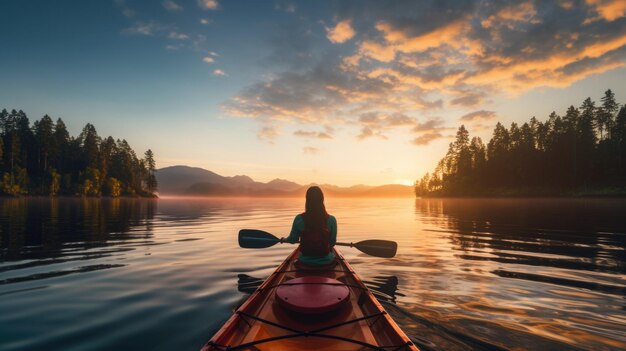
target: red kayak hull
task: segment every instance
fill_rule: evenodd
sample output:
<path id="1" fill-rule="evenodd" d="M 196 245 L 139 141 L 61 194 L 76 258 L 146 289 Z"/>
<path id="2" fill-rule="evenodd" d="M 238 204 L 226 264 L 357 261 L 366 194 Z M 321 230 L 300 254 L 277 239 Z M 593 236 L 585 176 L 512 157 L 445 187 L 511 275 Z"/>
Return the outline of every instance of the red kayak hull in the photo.
<path id="1" fill-rule="evenodd" d="M 334 248 L 337 259 L 336 267 L 323 271 L 297 268 L 296 263 L 299 252 L 297 248 L 256 291 L 246 300 L 223 326 L 203 347 L 201 351 L 230 350 L 314 350 L 318 351 L 333 350 L 419 350 L 393 320 L 349 265 L 339 251 Z M 338 280 L 350 289 L 349 300 L 336 310 L 316 315 L 303 314 L 287 310 L 279 301 L 274 291 L 284 282 L 306 276 L 320 276 Z"/>

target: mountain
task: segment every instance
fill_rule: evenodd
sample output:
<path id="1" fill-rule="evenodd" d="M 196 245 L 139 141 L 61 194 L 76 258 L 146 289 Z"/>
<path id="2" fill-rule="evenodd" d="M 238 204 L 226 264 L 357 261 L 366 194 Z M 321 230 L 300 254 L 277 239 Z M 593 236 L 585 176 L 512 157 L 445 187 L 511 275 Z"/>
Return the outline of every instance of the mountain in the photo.
<path id="1" fill-rule="evenodd" d="M 181 194 L 185 192 L 187 188 L 196 183 L 202 182 L 221 183 L 223 182 L 223 177 L 213 172 L 201 168 L 185 166 L 173 166 L 159 169 L 156 173 L 159 193 L 164 194 Z"/>
<path id="2" fill-rule="evenodd" d="M 156 172 L 156 176 L 160 195 L 223 196 L 294 197 L 303 197 L 308 187 L 315 184 L 303 185 L 287 180 L 277 178 L 267 183 L 257 182 L 245 175 L 239 175 L 231 177 L 226 177 L 205 169 L 180 165 L 162 168 Z M 351 187 L 343 187 L 327 184 L 319 185 L 327 196 L 336 197 L 414 197 L 413 187 L 394 184 L 379 186 L 356 185 Z"/>
<path id="3" fill-rule="evenodd" d="M 156 176 L 159 187 L 159 193 L 164 194 L 182 194 L 187 193 L 190 186 L 199 183 L 208 183 L 228 187 L 238 186 L 236 187 L 247 186 L 254 187 L 263 185 L 244 175 L 239 175 L 231 177 L 225 177 L 210 171 L 202 168 L 179 165 L 159 169 L 156 173 Z"/>
<path id="4" fill-rule="evenodd" d="M 298 189 L 302 187 L 303 186 L 294 182 L 277 178 L 267 183 L 267 188 L 285 191 L 293 191 Z"/>
<path id="5" fill-rule="evenodd" d="M 371 188 L 363 192 L 363 196 L 368 197 L 402 197 L 409 196 L 414 197 L 415 195 L 413 186 L 409 186 L 397 184 L 389 184 Z"/>

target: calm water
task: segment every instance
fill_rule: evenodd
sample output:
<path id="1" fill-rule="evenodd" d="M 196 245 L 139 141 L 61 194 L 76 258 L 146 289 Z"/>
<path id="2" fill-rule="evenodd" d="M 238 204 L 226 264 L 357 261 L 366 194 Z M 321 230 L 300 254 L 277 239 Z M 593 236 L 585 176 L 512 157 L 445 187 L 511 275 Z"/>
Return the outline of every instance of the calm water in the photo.
<path id="1" fill-rule="evenodd" d="M 104 350 L 136 348 L 150 350 L 196 350 L 222 325 L 240 301 L 281 262 L 293 247 L 285 245 L 262 250 L 238 249 L 236 235 L 240 228 L 256 228 L 286 236 L 294 215 L 302 211 L 304 201 L 293 199 L 177 199 L 143 200 L 0 199 L 0 350 Z M 377 200 L 329 199 L 326 206 L 338 219 L 340 241 L 381 238 L 399 241 L 399 252 L 395 259 L 370 258 L 352 249 L 343 249 L 344 254 L 408 335 L 426 350 L 618 350 L 626 348 L 626 200 L 591 200 Z"/>

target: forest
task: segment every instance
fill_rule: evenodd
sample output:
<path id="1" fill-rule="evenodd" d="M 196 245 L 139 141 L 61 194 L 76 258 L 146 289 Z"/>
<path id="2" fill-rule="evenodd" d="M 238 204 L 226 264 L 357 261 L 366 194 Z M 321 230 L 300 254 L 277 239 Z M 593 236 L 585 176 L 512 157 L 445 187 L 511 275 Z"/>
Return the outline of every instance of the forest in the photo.
<path id="1" fill-rule="evenodd" d="M 626 105 L 621 106 L 616 102 L 614 93 L 609 89 L 604 94 L 599 104 L 587 97 L 578 108 L 570 106 L 562 117 L 553 111 L 543 123 L 534 117 L 521 125 L 513 122 L 508 129 L 498 122 L 486 146 L 479 136 L 471 138 L 465 126 L 458 127 L 455 141 L 451 143 L 445 156 L 440 160 L 432 173 L 428 173 L 415 183 L 416 196 L 622 196 L 626 195 Z"/>
<path id="2" fill-rule="evenodd" d="M 46 115 L 31 125 L 27 115 L 22 111 L 3 109 L 0 113 L 0 195 L 8 196 L 37 195 L 53 196 L 58 195 L 105 196 L 132 196 L 153 197 L 157 187 L 155 174 L 156 168 L 153 152 L 147 149 L 142 158 L 138 158 L 126 140 L 116 140 L 112 137 L 101 138 L 92 124 L 87 123 L 77 137 L 70 136 L 63 120 L 59 117 L 55 123 L 50 116 Z"/>

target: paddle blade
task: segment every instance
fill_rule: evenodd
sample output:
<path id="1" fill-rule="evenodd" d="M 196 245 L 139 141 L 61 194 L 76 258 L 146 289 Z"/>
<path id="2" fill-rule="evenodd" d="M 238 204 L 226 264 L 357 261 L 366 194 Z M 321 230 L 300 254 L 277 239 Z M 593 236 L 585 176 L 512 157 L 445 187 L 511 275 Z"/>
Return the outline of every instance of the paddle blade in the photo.
<path id="1" fill-rule="evenodd" d="M 239 231 L 239 235 L 238 239 L 240 247 L 245 248 L 250 248 L 254 249 L 271 247 L 272 246 L 279 242 L 279 239 L 273 235 L 267 232 L 259 230 L 251 229 L 243 229 Z"/>
<path id="2" fill-rule="evenodd" d="M 397 251 L 397 243 L 393 241 L 381 240 L 365 240 L 354 244 L 353 246 L 365 253 L 374 256 L 386 258 L 391 258 L 395 256 Z"/>

